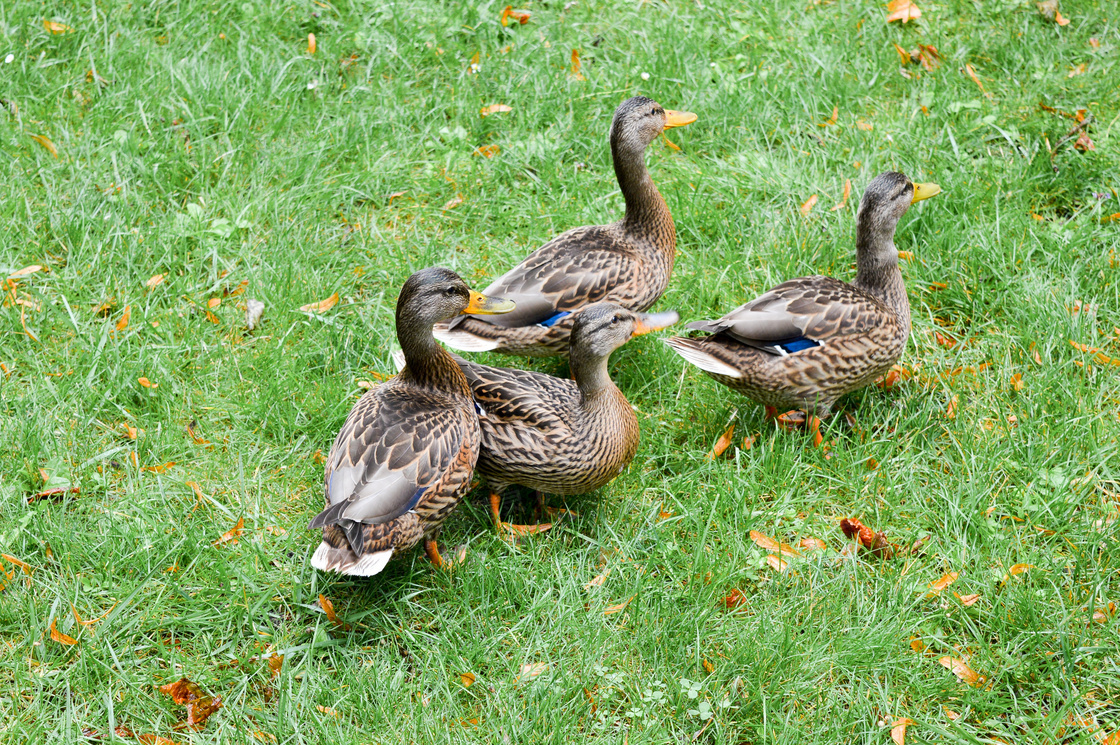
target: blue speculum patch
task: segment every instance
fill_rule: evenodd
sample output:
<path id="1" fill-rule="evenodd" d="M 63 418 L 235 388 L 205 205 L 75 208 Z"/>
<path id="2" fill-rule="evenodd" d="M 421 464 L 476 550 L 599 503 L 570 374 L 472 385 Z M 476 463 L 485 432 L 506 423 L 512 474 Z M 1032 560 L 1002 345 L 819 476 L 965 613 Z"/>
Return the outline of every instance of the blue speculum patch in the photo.
<path id="1" fill-rule="evenodd" d="M 775 346 L 779 347 L 788 354 L 791 354 L 819 346 L 819 342 L 811 339 L 802 337 L 795 339 L 776 343 Z"/>
<path id="2" fill-rule="evenodd" d="M 547 328 L 551 327 L 571 314 L 571 312 L 565 311 L 561 311 L 537 324 Z"/>

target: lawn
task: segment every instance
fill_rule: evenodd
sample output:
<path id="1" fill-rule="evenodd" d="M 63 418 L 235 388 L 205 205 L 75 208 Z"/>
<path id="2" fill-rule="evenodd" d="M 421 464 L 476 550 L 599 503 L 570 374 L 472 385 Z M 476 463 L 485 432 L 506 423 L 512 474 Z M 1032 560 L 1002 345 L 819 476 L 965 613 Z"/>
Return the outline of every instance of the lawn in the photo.
<path id="1" fill-rule="evenodd" d="M 528 2 L 529 22 L 500 25 L 503 2 L 452 9 L 437 1 L 62 2 L 0 5 L 0 144 L 7 167 L 0 210 L 0 554 L 0 569 L 0 731 L 3 742 L 70 743 L 157 735 L 179 743 L 609 742 L 614 743 L 888 743 L 896 719 L 911 719 L 905 742 L 1097 743 L 1120 729 L 1120 567 L 1116 539 L 1120 502 L 1120 289 L 1120 100 L 1120 35 L 1115 2 L 1088 0 L 1062 5 L 1063 27 L 1025 0 L 918 0 L 920 20 L 888 23 L 885 5 L 851 0 Z M 572 510 L 550 532 L 510 545 L 496 536 L 480 489 L 447 522 L 441 540 L 463 558 L 451 572 L 435 571 L 418 550 L 369 581 L 320 575 L 307 562 L 319 538 L 305 526 L 322 505 L 322 457 L 363 386 L 393 372 L 393 306 L 403 279 L 425 265 L 449 265 L 477 289 L 564 228 L 615 220 L 622 208 L 605 140 L 614 106 L 638 92 L 700 119 L 652 146 L 646 160 L 675 217 L 680 248 L 672 283 L 656 309 L 678 308 L 684 321 L 715 317 L 782 280 L 814 272 L 853 277 L 855 206 L 866 182 L 885 169 L 941 184 L 944 193 L 909 210 L 896 236 L 915 319 L 902 382 L 850 395 L 825 429 L 827 454 L 684 363 L 653 335 L 634 340 L 612 357 L 612 374 L 639 413 L 643 442 L 631 467 L 599 493 L 552 504 Z M 929 536 L 922 551 L 888 560 L 848 549 L 838 521 L 856 517 L 902 547 Z M 186 710 L 156 688 L 186 676 L 224 704 L 199 732 L 184 728 Z M 810 536 L 828 544 L 773 570 L 750 530 L 793 545 Z M 566 374 L 563 362 L 487 356 L 484 361 Z M 705 456 L 734 418 L 734 445 L 717 460 Z M 508 500 L 511 520 L 532 519 L 529 497 Z M 247 300 L 265 304 L 259 327 L 245 330 Z M 1094 149 L 1075 145 L 1079 109 Z M 895 45 L 930 55 L 904 66 Z M 957 581 L 936 595 L 929 585 L 952 571 Z M 479 109 L 499 102 L 512 110 L 481 117 Z M 320 594 L 333 602 L 337 624 L 320 608 Z M 333 308 L 301 311 L 338 293 Z"/>

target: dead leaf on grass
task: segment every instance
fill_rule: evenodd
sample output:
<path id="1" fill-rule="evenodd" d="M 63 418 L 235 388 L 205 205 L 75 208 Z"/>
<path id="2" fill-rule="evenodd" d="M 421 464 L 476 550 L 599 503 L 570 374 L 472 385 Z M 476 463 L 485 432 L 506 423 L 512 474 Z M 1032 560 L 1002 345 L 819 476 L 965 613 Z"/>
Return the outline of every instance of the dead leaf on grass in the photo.
<path id="1" fill-rule="evenodd" d="M 801 204 L 799 210 L 802 216 L 807 218 L 819 200 L 817 194 L 812 194 L 805 202 Z"/>
<path id="2" fill-rule="evenodd" d="M 628 606 L 635 596 L 633 596 L 620 603 L 609 606 L 603 611 L 603 615 L 613 615 L 622 612 Z"/>
<path id="3" fill-rule="evenodd" d="M 938 595 L 950 585 L 956 581 L 959 575 L 958 572 L 948 572 L 938 579 L 930 582 L 929 589 L 925 597 L 932 598 Z"/>
<path id="4" fill-rule="evenodd" d="M 475 683 L 476 677 L 473 673 L 465 672 L 460 675 L 460 679 L 464 687 L 469 687 Z"/>
<path id="5" fill-rule="evenodd" d="M 713 460 L 721 456 L 728 448 L 731 444 L 736 425 L 733 423 L 723 432 L 706 457 L 709 460 Z"/>
<path id="6" fill-rule="evenodd" d="M 722 600 L 723 605 L 728 609 L 734 609 L 739 607 L 747 602 L 747 597 L 737 588 L 731 590 Z"/>
<path id="7" fill-rule="evenodd" d="M 818 126 L 823 127 L 827 127 L 835 125 L 837 121 L 838 117 L 838 106 L 834 106 L 830 118 L 823 122 L 818 123 Z"/>
<path id="8" fill-rule="evenodd" d="M 980 600 L 981 596 L 980 594 L 976 594 L 960 595 L 959 593 L 953 592 L 954 596 L 965 606 L 970 607 L 976 604 Z"/>
<path id="9" fill-rule="evenodd" d="M 769 567 L 775 571 L 779 572 L 784 572 L 788 566 L 788 562 L 779 555 L 775 554 L 771 554 L 766 557 L 766 562 Z"/>
<path id="10" fill-rule="evenodd" d="M 222 707 L 222 701 L 220 696 L 212 696 L 201 689 L 199 685 L 182 676 L 178 681 L 158 687 L 159 691 L 171 697 L 177 704 L 186 705 L 187 709 L 187 727 L 194 730 L 200 730 L 204 725 L 207 719 Z"/>
<path id="11" fill-rule="evenodd" d="M 473 154 L 487 158 L 491 158 L 501 152 L 500 146 L 496 144 L 489 144 L 480 146 L 473 151 Z"/>
<path id="12" fill-rule="evenodd" d="M 167 274 L 155 274 L 143 283 L 147 288 L 152 289 L 154 288 L 163 282 Z"/>
<path id="13" fill-rule="evenodd" d="M 850 196 L 852 188 L 850 179 L 846 179 L 843 190 L 842 200 L 832 207 L 830 211 L 838 211 L 844 209 Z"/>
<path id="14" fill-rule="evenodd" d="M 318 598 L 320 605 L 328 619 L 335 627 L 343 631 L 349 630 L 349 625 L 337 617 L 332 601 L 323 594 L 319 594 Z"/>
<path id="15" fill-rule="evenodd" d="M 888 13 L 886 20 L 888 23 L 896 21 L 900 21 L 904 24 L 921 17 L 921 10 L 910 0 L 890 0 L 887 5 Z"/>
<path id="16" fill-rule="evenodd" d="M 893 743 L 896 745 L 905 745 L 905 736 L 907 726 L 916 724 L 913 720 L 906 718 L 899 718 L 892 723 L 890 735 Z"/>
<path id="17" fill-rule="evenodd" d="M 59 631 L 56 627 L 56 620 L 52 620 L 50 626 L 50 639 L 60 644 L 67 646 L 71 646 L 79 644 L 78 640 Z"/>
<path id="18" fill-rule="evenodd" d="M 480 113 L 483 118 L 493 114 L 509 112 L 513 110 L 511 106 L 501 103 L 497 103 L 482 107 Z"/>
<path id="19" fill-rule="evenodd" d="M 299 308 L 304 312 L 323 313 L 327 312 L 337 304 L 339 300 L 339 295 L 336 291 L 328 298 L 317 302 L 304 305 Z"/>
<path id="20" fill-rule="evenodd" d="M 802 555 L 798 550 L 787 544 L 778 541 L 766 535 L 752 529 L 749 533 L 750 539 L 757 545 L 766 550 L 779 553 L 791 557 L 801 557 Z"/>
<path id="21" fill-rule="evenodd" d="M 521 666 L 515 682 L 523 683 L 536 678 L 548 671 L 549 667 L 548 663 L 539 662 L 535 663 L 528 663 Z"/>
<path id="22" fill-rule="evenodd" d="M 131 312 L 131 305 L 126 305 L 120 318 L 115 325 L 115 328 L 117 332 L 123 331 L 128 328 Z"/>
<path id="23" fill-rule="evenodd" d="M 309 33 L 307 39 L 307 54 L 312 55 L 316 54 L 317 50 L 317 41 L 316 37 L 314 33 Z"/>
<path id="24" fill-rule="evenodd" d="M 820 539 L 813 537 L 808 537 L 801 539 L 798 545 L 802 549 L 806 551 L 829 550 L 827 543 Z"/>
<path id="25" fill-rule="evenodd" d="M 241 516 L 235 526 L 226 532 L 213 543 L 214 546 L 220 546 L 228 543 L 232 544 L 238 542 L 238 538 L 243 534 L 244 518 Z"/>
<path id="26" fill-rule="evenodd" d="M 58 158 L 58 150 L 52 141 L 48 138 L 46 136 L 34 134 L 28 135 L 49 152 L 53 157 Z"/>
<path id="27" fill-rule="evenodd" d="M 67 25 L 59 22 L 43 19 L 43 25 L 46 30 L 52 34 L 58 35 L 61 34 L 71 33 L 75 30 Z"/>
<path id="28" fill-rule="evenodd" d="M 570 78 L 577 81 L 582 81 L 587 80 L 581 71 L 581 61 L 580 54 L 578 49 L 572 49 L 571 56 L 571 66 L 569 74 Z"/>
<path id="29" fill-rule="evenodd" d="M 152 389 L 158 388 L 158 384 L 150 381 L 147 377 L 142 376 L 138 378 L 138 382 L 141 386 L 145 388 Z"/>
<path id="30" fill-rule="evenodd" d="M 602 586 L 612 570 L 607 569 L 583 585 L 585 590 L 589 590 L 593 587 Z"/>
<path id="31" fill-rule="evenodd" d="M 453 198 L 449 200 L 443 205 L 442 210 L 445 211 L 456 208 L 464 202 L 463 198 L 457 195 Z"/>
<path id="32" fill-rule="evenodd" d="M 510 20 L 516 21 L 522 25 L 526 24 L 530 20 L 531 12 L 524 10 L 515 10 L 510 6 L 506 6 L 503 10 L 500 17 L 500 22 L 503 27 L 508 27 Z"/>
<path id="33" fill-rule="evenodd" d="M 944 667 L 949 670 L 963 682 L 975 687 L 983 683 L 983 678 L 971 668 L 962 660 L 949 656 L 944 656 L 939 659 L 939 663 Z"/>

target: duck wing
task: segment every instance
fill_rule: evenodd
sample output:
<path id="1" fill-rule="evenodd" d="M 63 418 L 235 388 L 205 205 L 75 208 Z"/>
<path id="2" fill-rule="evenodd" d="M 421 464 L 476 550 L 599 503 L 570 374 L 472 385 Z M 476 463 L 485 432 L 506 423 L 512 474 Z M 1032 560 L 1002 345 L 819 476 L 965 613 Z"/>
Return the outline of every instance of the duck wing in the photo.
<path id="1" fill-rule="evenodd" d="M 572 381 L 530 371 L 490 367 L 457 358 L 471 387 L 473 396 L 480 408 L 480 423 L 486 449 L 501 451 L 505 446 L 522 448 L 531 447 L 533 440 L 574 437 L 574 424 L 571 415 L 579 405 L 579 390 Z"/>
<path id="2" fill-rule="evenodd" d="M 467 317 L 474 318 L 499 327 L 512 328 L 540 324 L 549 326 L 584 305 L 606 299 L 610 292 L 633 277 L 639 261 L 610 226 L 586 226 L 567 231 L 535 251 L 519 264 L 496 280 L 483 291 L 484 295 L 512 300 L 517 306 L 512 312 L 500 315 L 475 316 L 459 316 L 448 325 L 449 330 L 453 329 Z"/>
<path id="3" fill-rule="evenodd" d="M 325 475 L 325 488 L 328 507 L 313 519 L 309 527 L 317 528 L 342 522 L 373 524 L 386 523 L 414 509 L 430 484 L 439 480 L 459 456 L 467 430 L 467 419 L 458 406 L 450 405 L 446 397 L 412 389 L 405 390 L 389 382 L 365 394 L 351 411 L 328 456 Z"/>
<path id="4" fill-rule="evenodd" d="M 819 345 L 830 339 L 864 332 L 891 319 L 890 310 L 878 299 L 842 281 L 827 276 L 810 276 L 787 281 L 714 321 L 702 321 L 689 324 L 688 328 L 719 334 L 723 333 L 745 344 L 776 354 L 790 354 Z"/>

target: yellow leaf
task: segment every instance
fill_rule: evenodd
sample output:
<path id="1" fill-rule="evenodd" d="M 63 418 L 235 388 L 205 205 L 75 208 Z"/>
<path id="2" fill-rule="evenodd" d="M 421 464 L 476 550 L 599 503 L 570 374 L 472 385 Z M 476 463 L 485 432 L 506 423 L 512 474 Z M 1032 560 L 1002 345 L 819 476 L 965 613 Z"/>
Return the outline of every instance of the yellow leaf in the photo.
<path id="1" fill-rule="evenodd" d="M 936 596 L 947 587 L 957 580 L 958 576 L 958 572 L 948 572 L 938 579 L 930 583 L 930 589 L 925 598 L 931 598 Z"/>
<path id="2" fill-rule="evenodd" d="M 1087 63 L 1083 62 L 1071 68 L 1067 75 L 1067 78 L 1071 78 L 1085 73 L 1087 69 Z"/>
<path id="3" fill-rule="evenodd" d="M 58 158 L 58 152 L 56 147 L 52 141 L 48 138 L 46 136 L 34 134 L 28 135 L 37 142 L 49 152 L 53 157 Z"/>
<path id="4" fill-rule="evenodd" d="M 220 297 L 215 297 L 208 299 L 207 306 L 210 310 L 221 306 L 222 301 Z"/>
<path id="5" fill-rule="evenodd" d="M 300 311 L 307 312 L 323 313 L 334 307 L 339 302 L 339 295 L 336 291 L 327 299 L 314 303 L 307 304 L 300 307 Z"/>
<path id="6" fill-rule="evenodd" d="M 461 674 L 460 678 L 464 687 L 469 687 L 476 681 L 476 677 L 473 673 L 468 672 Z"/>
<path id="7" fill-rule="evenodd" d="M 1016 576 L 1020 574 L 1024 573 L 1030 569 L 1034 568 L 1033 565 L 1022 563 L 1018 563 L 1011 566 L 1008 573 L 1012 576 Z"/>
<path id="8" fill-rule="evenodd" d="M 961 595 L 958 593 L 954 592 L 954 594 L 961 603 L 967 607 L 970 607 L 980 600 L 981 596 L 982 595 L 978 594 Z"/>
<path id="9" fill-rule="evenodd" d="M 1011 376 L 1009 383 L 1011 387 L 1016 391 L 1022 391 L 1024 387 L 1024 384 L 1022 380 L 1022 376 L 1019 372 Z"/>
<path id="10" fill-rule="evenodd" d="M 754 543 L 763 549 L 792 557 L 802 557 L 801 553 L 788 544 L 781 543 L 770 537 L 755 530 L 751 530 L 748 535 Z"/>
<path id="11" fill-rule="evenodd" d="M 481 117 L 486 117 L 492 114 L 509 112 L 513 110 L 512 107 L 501 103 L 494 104 L 483 107 L 480 111 Z"/>
<path id="12" fill-rule="evenodd" d="M 51 640 L 66 646 L 71 646 L 76 645 L 79 643 L 76 639 L 65 634 L 57 630 L 56 625 L 56 621 L 52 619 L 50 626 L 50 636 Z"/>
<path id="13" fill-rule="evenodd" d="M 947 706 L 942 705 L 942 709 L 945 714 L 950 720 L 955 721 L 960 718 L 961 715 L 957 712 L 946 707 Z"/>
<path id="14" fill-rule="evenodd" d="M 131 311 L 131 305 L 126 305 L 121 317 L 116 324 L 115 327 L 117 331 L 123 331 L 128 327 Z"/>
<path id="15" fill-rule="evenodd" d="M 834 106 L 831 116 L 829 119 L 822 123 L 818 123 L 818 126 L 822 127 L 826 127 L 831 126 L 836 124 L 838 117 L 838 106 Z"/>
<path id="16" fill-rule="evenodd" d="M 74 31 L 73 28 L 65 24 L 48 20 L 43 20 L 43 27 L 52 34 L 59 34 L 70 33 Z"/>
<path id="17" fill-rule="evenodd" d="M 843 191 L 843 196 L 840 202 L 830 209 L 832 211 L 837 211 L 845 208 L 851 193 L 851 183 L 850 179 L 846 179 Z"/>
<path id="18" fill-rule="evenodd" d="M 473 153 L 475 155 L 479 155 L 483 157 L 490 158 L 500 153 L 500 146 L 496 144 L 488 144 L 477 147 Z"/>
<path id="19" fill-rule="evenodd" d="M 939 663 L 944 667 L 948 669 L 962 681 L 972 686 L 976 686 L 982 682 L 982 677 L 974 671 L 962 660 L 948 656 L 945 656 L 939 659 Z"/>
<path id="20" fill-rule="evenodd" d="M 907 718 L 899 718 L 891 726 L 891 738 L 895 745 L 905 745 L 905 736 L 907 725 L 915 725 L 914 721 Z"/>
<path id="21" fill-rule="evenodd" d="M 890 0 L 887 5 L 888 11 L 887 22 L 900 21 L 905 24 L 911 20 L 915 20 L 921 17 L 921 10 L 910 0 Z"/>
<path id="22" fill-rule="evenodd" d="M 150 289 L 154 288 L 163 282 L 167 274 L 156 274 L 151 277 L 144 283 L 146 287 Z"/>
<path id="23" fill-rule="evenodd" d="M 813 193 L 800 207 L 800 212 L 803 217 L 808 217 L 809 214 L 818 202 L 818 196 Z"/>
<path id="24" fill-rule="evenodd" d="M 609 606 L 603 611 L 603 615 L 613 615 L 622 612 L 629 604 L 633 600 L 634 596 L 632 596 L 621 603 Z"/>
<path id="25" fill-rule="evenodd" d="M 339 713 L 332 708 L 319 705 L 315 706 L 320 712 L 332 717 L 337 718 L 339 717 Z"/>
<path id="26" fill-rule="evenodd" d="M 909 644 L 912 650 L 917 653 L 922 653 L 926 648 L 926 644 L 921 639 L 916 636 L 913 636 L 910 641 Z"/>
<path id="27" fill-rule="evenodd" d="M 329 621 L 338 628 L 345 631 L 349 629 L 350 626 L 337 617 L 332 601 L 323 594 L 319 594 L 318 598 L 320 604 Z"/>
<path id="28" fill-rule="evenodd" d="M 570 78 L 577 81 L 582 81 L 586 80 L 585 76 L 581 73 L 581 61 L 580 54 L 578 49 L 572 49 L 571 56 L 571 67 L 569 75 Z"/>
<path id="29" fill-rule="evenodd" d="M 316 54 L 317 48 L 317 42 L 316 37 L 314 33 L 309 33 L 307 39 L 307 52 L 310 56 Z"/>
<path id="30" fill-rule="evenodd" d="M 788 562 L 783 559 L 778 554 L 772 554 L 767 556 L 766 561 L 770 568 L 778 572 L 783 572 L 788 566 Z"/>
<path id="31" fill-rule="evenodd" d="M 986 96 L 989 96 L 971 64 L 966 63 L 964 67 L 965 71 L 973 81 L 979 88 L 982 93 Z"/>
<path id="32" fill-rule="evenodd" d="M 538 662 L 536 663 L 528 663 L 521 666 L 517 679 L 518 682 L 524 682 L 538 677 L 549 669 L 548 663 Z"/>
<path id="33" fill-rule="evenodd" d="M 612 570 L 608 568 L 588 582 L 583 585 L 585 590 L 589 590 L 593 587 L 602 586 Z"/>
<path id="34" fill-rule="evenodd" d="M 731 443 L 736 425 L 733 422 L 723 433 L 706 456 L 707 460 L 713 460 L 719 457 L 727 450 Z"/>
<path id="35" fill-rule="evenodd" d="M 706 659 L 702 659 L 702 665 L 705 671 L 709 674 L 714 674 L 714 665 L 709 661 L 705 658 Z"/>
<path id="36" fill-rule="evenodd" d="M 9 554 L 0 554 L 0 558 L 17 566 L 22 570 L 24 574 L 30 576 L 32 572 L 31 566 L 25 562 Z"/>
<path id="37" fill-rule="evenodd" d="M 236 543 L 243 532 L 244 518 L 241 516 L 235 526 L 226 532 L 211 544 L 215 546 L 220 546 L 227 543 Z"/>
<path id="38" fill-rule="evenodd" d="M 138 378 L 138 383 L 143 387 L 151 389 L 158 388 L 158 384 L 152 382 L 146 377 L 142 376 Z"/>
<path id="39" fill-rule="evenodd" d="M 464 202 L 463 198 L 458 195 L 447 202 L 446 202 L 442 208 L 444 211 L 456 208 Z"/>
<path id="40" fill-rule="evenodd" d="M 27 275 L 41 271 L 44 269 L 42 265 L 30 265 L 19 270 L 9 275 L 9 279 L 11 279 Z"/>

